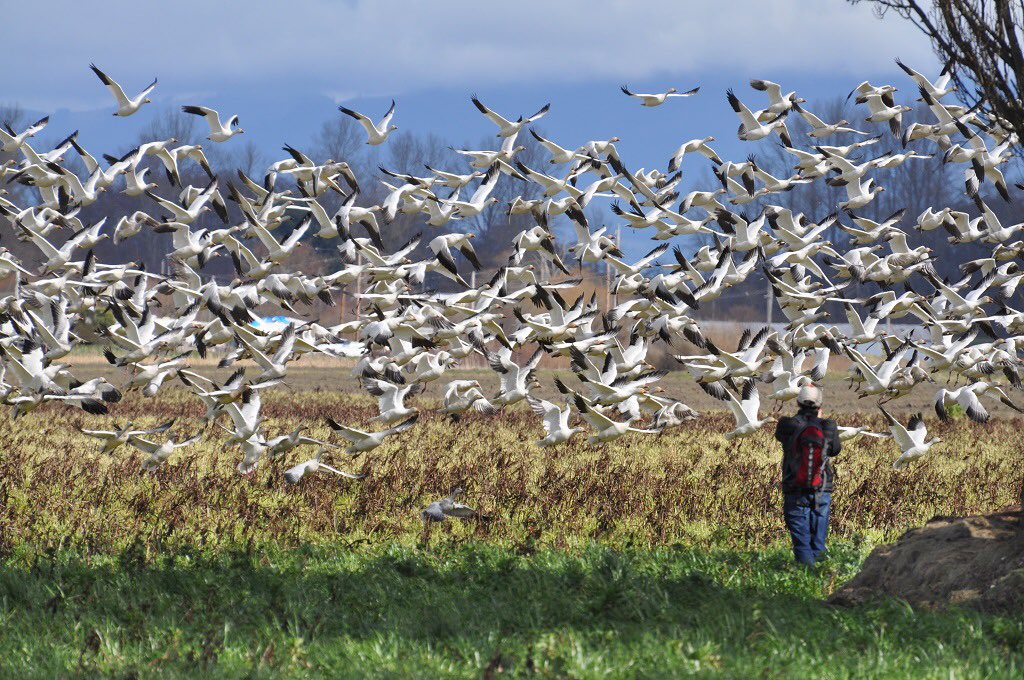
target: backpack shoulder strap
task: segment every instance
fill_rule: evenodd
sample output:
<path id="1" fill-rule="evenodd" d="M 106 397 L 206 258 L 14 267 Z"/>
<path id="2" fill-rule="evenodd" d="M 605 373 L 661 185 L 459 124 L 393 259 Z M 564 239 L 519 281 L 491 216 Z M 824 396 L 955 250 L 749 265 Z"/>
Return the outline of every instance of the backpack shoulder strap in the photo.
<path id="1" fill-rule="evenodd" d="M 823 465 L 828 458 L 831 451 L 832 440 L 830 434 L 835 431 L 836 428 L 835 421 L 829 419 L 815 418 L 813 419 L 821 430 L 824 436 L 823 453 L 822 451 L 823 461 Z"/>
<path id="2" fill-rule="evenodd" d="M 790 455 L 793 453 L 795 444 L 798 438 L 808 424 L 808 420 L 802 415 L 799 414 L 791 418 L 793 429 L 789 436 L 785 446 L 785 451 L 786 455 Z"/>

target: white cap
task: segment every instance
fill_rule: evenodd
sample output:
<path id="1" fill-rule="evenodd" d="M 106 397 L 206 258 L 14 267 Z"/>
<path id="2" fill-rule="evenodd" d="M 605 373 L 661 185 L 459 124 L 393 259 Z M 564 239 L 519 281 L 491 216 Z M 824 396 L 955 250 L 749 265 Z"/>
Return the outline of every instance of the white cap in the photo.
<path id="1" fill-rule="evenodd" d="M 808 382 L 801 387 L 798 394 L 797 399 L 798 404 L 802 406 L 821 407 L 823 400 L 823 394 L 821 389 L 812 382 Z"/>

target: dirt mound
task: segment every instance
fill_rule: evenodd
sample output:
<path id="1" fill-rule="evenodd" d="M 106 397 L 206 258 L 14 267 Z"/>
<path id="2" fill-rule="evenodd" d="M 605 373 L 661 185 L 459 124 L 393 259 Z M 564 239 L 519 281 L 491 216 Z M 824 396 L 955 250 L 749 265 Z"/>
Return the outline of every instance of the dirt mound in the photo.
<path id="1" fill-rule="evenodd" d="M 907 532 L 896 543 L 876 548 L 867 558 L 860 573 L 829 598 L 830 603 L 842 605 L 858 604 L 881 595 L 897 597 L 917 606 L 936 608 L 951 604 L 968 606 L 990 611 L 1024 611 L 1024 520 L 1018 507 L 993 514 L 963 518 L 935 517 L 924 526 Z"/>

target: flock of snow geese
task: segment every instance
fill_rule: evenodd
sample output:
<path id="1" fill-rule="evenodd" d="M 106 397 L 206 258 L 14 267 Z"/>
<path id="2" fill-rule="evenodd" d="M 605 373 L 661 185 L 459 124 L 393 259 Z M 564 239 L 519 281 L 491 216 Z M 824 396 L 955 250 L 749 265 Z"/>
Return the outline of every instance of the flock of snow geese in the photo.
<path id="1" fill-rule="evenodd" d="M 1020 412 L 1008 394 L 1021 389 L 1023 313 L 1008 306 L 1022 277 L 1023 240 L 1013 240 L 1024 224 L 1004 226 L 979 196 L 985 182 L 1010 200 L 1001 167 L 1018 139 L 1002 120 L 948 101 L 953 90 L 945 72 L 935 82 L 901 63 L 936 120 L 903 127 L 894 86 L 862 83 L 852 93 L 881 131 L 864 131 L 814 116 L 805 100 L 769 81 L 755 80 L 747 103 L 728 91 L 742 141 L 777 137 L 795 163 L 792 177 L 773 177 L 753 159 L 725 162 L 711 147 L 714 138 L 687 140 L 672 154 L 666 172 L 626 169 L 616 150 L 617 137 L 565 148 L 529 127 L 550 109 L 510 120 L 473 97 L 471 102 L 497 129 L 497 150 L 454 150 L 466 163 L 464 174 L 434 170 L 418 177 L 385 170 L 387 197 L 379 206 L 356 206 L 361 181 L 343 160 L 315 161 L 293 147 L 258 180 L 217 177 L 199 145 L 179 145 L 176 139 L 147 141 L 120 158 L 95 159 L 72 135 L 48 152 L 33 148 L 33 139 L 48 123 L 47 117 L 22 130 L 0 129 L 2 150 L 16 157 L 0 168 L 2 182 L 30 185 L 35 205 L 19 205 L 0 194 L 0 210 L 17 238 L 38 247 L 40 264 L 22 262 L 0 248 L 0 273 L 16 282 L 1 304 L 0 397 L 16 417 L 52 400 L 100 415 L 128 389 L 152 398 L 168 381 L 178 381 L 206 406 L 205 422 L 219 424 L 242 455 L 237 471 L 249 474 L 264 457 L 279 457 L 310 444 L 317 456 L 287 470 L 289 483 L 317 470 L 349 475 L 320 461 L 332 449 L 359 456 L 415 424 L 419 410 L 408 401 L 471 354 L 482 355 L 496 375 L 497 391 L 464 376 L 446 383 L 440 412 L 455 419 L 467 412 L 489 414 L 523 401 L 542 419 L 545 435 L 536 445 L 556 446 L 583 432 L 595 444 L 633 433 L 658 433 L 699 415 L 685 404 L 660 396 L 659 372 L 646 359 L 653 343 L 662 342 L 706 392 L 729 406 L 737 422 L 726 438 L 750 436 L 773 418 L 761 416 L 761 393 L 780 403 L 794 399 L 803 384 L 824 378 L 832 355 L 850 360 L 849 377 L 861 394 L 876 397 L 900 451 L 896 466 L 924 455 L 935 443 L 919 413 L 904 426 L 881 405 L 906 395 L 921 382 L 941 382 L 934 409 L 945 420 L 955 404 L 973 421 L 987 422 L 986 400 L 997 399 Z M 364 352 L 352 371 L 380 405 L 371 427 L 328 421 L 338 440 L 321 442 L 296 431 L 269 438 L 261 413 L 261 392 L 286 380 L 291 362 L 307 354 L 335 355 L 346 337 L 362 342 Z M 908 246 L 903 210 L 878 223 L 859 214 L 883 190 L 880 176 L 913 159 L 933 157 L 964 165 L 965 187 L 981 212 L 977 218 L 948 207 L 924 211 L 912 228 L 949 231 L 949 244 L 980 243 L 991 247 L 990 256 L 965 263 L 959 281 L 940 280 L 930 248 Z M 745 332 L 735 352 L 714 345 L 692 313 L 757 271 L 764 273 L 788 324 Z M 503 207 L 532 225 L 511 239 L 508 260 L 485 283 L 471 286 L 469 271 L 481 269 L 470 231 L 459 231 L 458 221 L 476 217 L 499 201 L 492 193 L 499 182 L 537 185 L 537 199 L 519 195 Z M 97 263 L 92 248 L 108 236 L 117 244 L 146 230 L 172 235 L 172 274 L 162 277 L 134 265 Z M 154 469 L 200 436 L 175 435 L 172 422 L 150 429 L 81 430 L 102 441 L 104 454 L 126 445 L 145 453 L 144 469 Z M 339 294 L 358 298 L 359 318 L 332 326 L 300 321 L 275 332 L 253 328 L 253 309 L 272 305 L 292 313 L 318 299 L 332 305 Z M 771 196 L 817 180 L 846 189 L 847 198 L 818 219 L 772 204 Z M 621 227 L 648 235 L 657 246 L 637 262 L 628 261 L 606 228 L 592 229 L 584 211 L 592 202 L 607 200 Z M 126 369 L 127 383 L 77 379 L 62 361 L 80 343 L 99 344 L 110 363 Z M 77 211 L 115 190 L 152 199 L 152 214 L 139 210 L 115 223 L 82 224 Z M 336 271 L 315 276 L 287 270 L 289 257 L 309 239 L 336 239 L 341 264 Z M 582 267 L 602 265 L 612 270 L 617 303 L 602 310 L 595 295 L 570 301 Z M 680 168 L 691 154 L 709 158 L 720 184 L 679 195 Z M 567 357 L 576 380 L 554 379 L 558 397 L 538 397 L 537 366 L 549 356 Z M 187 363 L 217 348 L 222 367 L 246 358 L 256 365 L 219 384 Z M 183 106 L 182 113 L 203 117 L 216 144 L 242 133 L 238 119 L 201 106 Z M 846 132 L 859 140 L 845 146 L 793 147 L 786 121 L 795 115 L 805 120 L 815 141 Z M 364 127 L 368 145 L 383 145 L 394 130 L 395 102 L 378 121 L 343 106 L 339 110 Z M 397 248 L 386 232 L 398 214 L 421 214 L 437 235 L 418 235 Z M 157 80 L 131 99 L 114 79 L 91 66 L 117 101 L 116 117 L 133 115 L 147 103 Z M 518 157 L 525 128 L 551 157 L 544 169 L 527 167 Z M 230 256 L 238 275 L 227 286 L 202 273 L 207 261 Z M 699 93 L 697 89 L 645 94 L 621 90 L 647 108 Z M 452 496 L 423 511 L 430 520 L 473 515 Z M 872 145 L 889 133 L 922 149 L 872 156 Z M 162 165 L 178 195 L 159 196 L 145 174 Z M 550 225 L 557 215 L 571 222 L 576 239 L 560 250 Z M 211 178 L 206 186 L 182 185 L 182 165 L 196 162 Z M 907 318 L 922 334 L 889 335 L 881 321 Z M 826 303 L 845 308 L 844 330 L 824 322 Z M 705 245 L 690 253 L 676 246 L 665 262 L 673 238 L 699 237 Z M 880 293 L 858 298 L 843 293 L 853 282 L 877 284 Z M 454 292 L 423 291 L 429 274 L 448 278 Z M 835 225 L 848 235 L 842 252 L 821 235 Z M 209 210 L 222 219 L 221 228 L 199 228 L 194 223 Z M 89 174 L 82 179 L 63 162 L 73 151 Z M 334 215 L 323 207 L 328 191 L 345 197 Z M 737 208 L 758 201 L 762 207 L 756 218 L 744 217 Z M 890 436 L 848 426 L 841 436 Z M 230 224 L 226 201 L 236 204 L 242 222 Z"/>

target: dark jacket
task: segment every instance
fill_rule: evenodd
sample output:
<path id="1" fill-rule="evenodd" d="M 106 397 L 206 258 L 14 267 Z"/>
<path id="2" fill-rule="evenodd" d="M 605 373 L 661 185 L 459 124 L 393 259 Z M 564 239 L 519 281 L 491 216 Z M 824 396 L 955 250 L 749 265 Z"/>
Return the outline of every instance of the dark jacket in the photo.
<path id="1" fill-rule="evenodd" d="M 834 468 L 831 461 L 841 452 L 842 446 L 836 422 L 831 419 L 820 419 L 814 416 L 812 411 L 802 411 L 798 414 L 808 419 L 813 423 L 817 423 L 829 444 L 826 464 L 823 470 L 823 482 L 821 492 L 831 492 L 833 488 L 834 474 Z M 796 432 L 798 421 L 796 417 L 783 417 L 778 421 L 775 436 L 785 449 Z M 783 476 L 783 493 L 789 493 L 795 491 L 793 479 L 785 464 L 786 451 L 784 449 L 782 466 Z"/>

